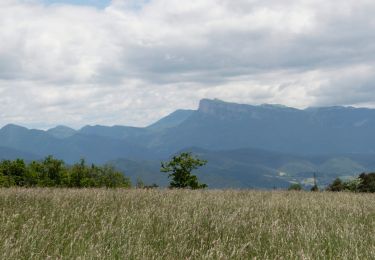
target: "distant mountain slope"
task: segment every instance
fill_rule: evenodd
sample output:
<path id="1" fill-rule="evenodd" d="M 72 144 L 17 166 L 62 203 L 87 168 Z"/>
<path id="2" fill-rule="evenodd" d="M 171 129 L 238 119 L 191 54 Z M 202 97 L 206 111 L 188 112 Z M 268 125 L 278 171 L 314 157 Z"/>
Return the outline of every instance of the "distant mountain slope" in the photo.
<path id="1" fill-rule="evenodd" d="M 14 160 L 20 158 L 21 158 L 27 161 L 36 160 L 43 158 L 41 156 L 30 153 L 29 153 L 6 147 L 0 147 L 0 160 Z"/>
<path id="2" fill-rule="evenodd" d="M 198 110 L 176 127 L 167 129 L 163 133 L 153 136 L 153 141 L 149 143 L 152 147 L 166 154 L 190 146 L 197 146 L 209 149 L 235 149 L 243 147 L 252 147 L 294 154 L 369 153 L 375 153 L 375 139 L 372 135 L 375 131 L 375 110 L 367 109 L 337 107 L 300 110 L 281 106 L 269 105 L 253 106 L 229 103 L 217 100 L 202 100 Z"/>
<path id="3" fill-rule="evenodd" d="M 176 111 L 170 114 L 154 123 L 147 127 L 149 129 L 156 130 L 160 130 L 175 127 L 182 123 L 184 121 L 194 113 L 194 110 L 176 110 Z"/>
<path id="4" fill-rule="evenodd" d="M 313 172 L 320 173 L 324 181 L 336 176 L 349 176 L 362 171 L 375 170 L 375 109 L 338 107 L 310 108 L 303 110 L 277 105 L 262 105 L 256 106 L 232 103 L 216 100 L 203 99 L 200 103 L 197 111 L 179 110 L 144 128 L 124 126 L 86 126 L 77 131 L 60 125 L 47 131 L 31 129 L 15 125 L 8 125 L 0 129 L 0 146 L 9 150 L 3 152 L 4 156 L 41 157 L 53 155 L 70 163 L 75 162 L 84 157 L 88 162 L 99 163 L 115 161 L 119 158 L 127 158 L 122 167 L 134 177 L 141 172 L 151 181 L 163 181 L 163 177 L 150 177 L 149 172 L 158 172 L 158 162 L 176 152 L 189 147 L 198 147 L 193 151 L 208 158 L 210 162 L 202 171 L 202 178 L 216 187 L 260 187 L 285 186 L 291 181 L 303 181 L 311 177 Z"/>
<path id="5" fill-rule="evenodd" d="M 134 185 L 136 184 L 138 178 L 144 181 L 144 185 L 150 185 L 154 183 L 164 187 L 168 186 L 167 174 L 162 174 L 160 171 L 160 161 L 152 160 L 146 161 L 148 160 L 131 160 L 122 158 L 115 160 L 109 161 L 108 163 L 114 166 L 118 169 L 122 171 L 125 175 L 129 177 Z"/>
<path id="6" fill-rule="evenodd" d="M 77 158 L 86 158 L 89 162 L 98 163 L 103 163 L 112 159 L 125 157 L 132 159 L 148 159 L 159 158 L 153 151 L 125 140 L 118 140 L 110 138 L 98 136 L 93 137 L 91 136 L 81 134 L 77 134 L 69 138 L 64 139 L 64 149 L 60 149 L 60 154 L 56 154 L 60 158 L 66 158 L 69 162 L 77 161 Z"/>
<path id="7" fill-rule="evenodd" d="M 60 125 L 61 126 L 57 126 L 46 131 L 52 136 L 58 138 L 65 138 L 70 137 L 77 133 L 77 131 L 69 127 Z"/>
<path id="8" fill-rule="evenodd" d="M 136 144 L 147 146 L 157 140 L 157 136 L 165 130 L 171 128 L 176 127 L 184 121 L 191 115 L 196 111 L 193 110 L 177 110 L 147 127 L 143 128 L 138 127 L 122 126 L 106 126 L 98 125 L 92 126 L 88 125 L 79 130 L 79 134 L 107 137 L 117 139 L 125 139 L 133 143 L 138 143 Z"/>
<path id="9" fill-rule="evenodd" d="M 196 171 L 201 181 L 208 184 L 210 188 L 285 188 L 294 182 L 299 182 L 311 187 L 314 172 L 317 176 L 319 185 L 325 186 L 337 177 L 345 177 L 355 176 L 364 171 L 375 170 L 369 164 L 363 163 L 347 155 L 334 155 L 315 157 L 303 157 L 251 148 L 231 150 L 215 151 L 206 150 L 201 148 L 189 148 L 182 151 L 189 151 L 203 159 L 207 160 L 208 164 Z M 156 183 L 162 186 L 168 186 L 167 174 L 160 172 L 160 161 L 140 161 L 123 159 L 119 159 L 111 162 L 116 167 L 124 171 L 127 176 L 130 176 L 134 184 L 138 176 L 147 184 Z"/>
<path id="10" fill-rule="evenodd" d="M 42 155 L 49 154 L 53 151 L 55 153 L 60 150 L 65 146 L 63 142 L 59 139 L 52 136 L 44 131 L 40 130 L 30 130 L 26 128 L 15 125 L 9 124 L 0 129 L 0 146 L 11 148 L 29 153 Z"/>
<path id="11" fill-rule="evenodd" d="M 79 134 L 64 138 L 56 138 L 47 132 L 39 130 L 30 130 L 26 128 L 14 125 L 8 125 L 0 129 L 0 146 L 6 147 L 33 154 L 37 154 L 41 156 L 53 155 L 70 163 L 78 161 L 81 158 L 85 158 L 88 162 L 101 163 L 114 159 L 123 157 L 139 159 L 150 159 L 158 156 L 153 152 L 148 149 L 124 140 L 120 140 L 99 136 L 95 136 Z"/>
<path id="12" fill-rule="evenodd" d="M 116 139 L 127 139 L 131 140 L 135 137 L 142 135 L 146 135 L 148 132 L 148 130 L 144 128 L 133 127 L 125 126 L 108 126 L 96 125 L 94 126 L 86 126 L 79 130 L 79 133 L 84 135 L 99 136 L 111 138 Z"/>
<path id="13" fill-rule="evenodd" d="M 301 110 L 278 105 L 265 105 L 255 106 L 224 102 L 225 101 L 202 99 L 197 111 L 186 110 L 178 110 L 146 128 L 122 126 L 85 126 L 77 132 L 83 135 L 98 136 L 115 139 L 120 139 L 137 146 L 142 146 L 155 151 L 162 156 L 167 156 L 176 151 L 191 146 L 195 146 L 208 149 L 221 150 L 236 149 L 244 147 L 253 147 L 263 149 L 295 154 L 331 154 L 354 153 L 368 154 L 375 153 L 375 139 L 372 135 L 375 131 L 375 109 L 344 107 L 310 108 Z"/>

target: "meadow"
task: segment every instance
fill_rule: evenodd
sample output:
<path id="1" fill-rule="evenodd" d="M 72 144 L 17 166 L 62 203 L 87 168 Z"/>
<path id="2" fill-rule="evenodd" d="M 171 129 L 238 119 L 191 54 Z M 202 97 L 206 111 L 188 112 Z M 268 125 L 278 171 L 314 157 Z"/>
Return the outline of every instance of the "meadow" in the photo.
<path id="1" fill-rule="evenodd" d="M 2 188 L 0 192 L 0 259 L 175 259 L 375 259 L 375 194 L 366 194 L 315 192 L 212 190 L 189 191 L 185 190 L 96 189 Z"/>

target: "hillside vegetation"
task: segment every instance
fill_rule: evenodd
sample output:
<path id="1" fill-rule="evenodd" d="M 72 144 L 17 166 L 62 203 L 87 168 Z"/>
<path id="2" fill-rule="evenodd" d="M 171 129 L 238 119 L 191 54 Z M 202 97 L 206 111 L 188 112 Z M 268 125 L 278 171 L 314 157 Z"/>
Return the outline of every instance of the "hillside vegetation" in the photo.
<path id="1" fill-rule="evenodd" d="M 277 191 L 270 192 L 256 191 L 227 191 L 149 190 L 101 189 L 29 189 L 11 188 L 0 190 L 0 259 L 7 259 L 136 259 L 291 259 L 371 259 L 375 254 L 375 207 L 373 194 L 285 192 Z"/>

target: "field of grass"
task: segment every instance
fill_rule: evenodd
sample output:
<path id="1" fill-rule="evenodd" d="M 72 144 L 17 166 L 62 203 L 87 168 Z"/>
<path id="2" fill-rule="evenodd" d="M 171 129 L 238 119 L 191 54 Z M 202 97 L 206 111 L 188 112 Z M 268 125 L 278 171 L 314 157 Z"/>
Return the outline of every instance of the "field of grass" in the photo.
<path id="1" fill-rule="evenodd" d="M 0 259 L 164 259 L 342 259 L 375 259 L 375 194 L 287 192 L 279 191 L 218 191 L 212 190 L 198 191 L 153 190 L 60 189 L 0 189 Z"/>

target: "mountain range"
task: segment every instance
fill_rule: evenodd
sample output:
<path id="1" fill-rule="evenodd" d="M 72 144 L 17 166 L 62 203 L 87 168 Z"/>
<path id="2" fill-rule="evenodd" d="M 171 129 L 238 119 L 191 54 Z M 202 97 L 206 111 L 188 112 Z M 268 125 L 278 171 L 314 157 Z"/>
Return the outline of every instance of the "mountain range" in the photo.
<path id="1" fill-rule="evenodd" d="M 310 185 L 313 173 L 317 173 L 320 185 L 324 185 L 336 177 L 343 176 L 350 177 L 364 171 L 370 171 L 375 168 L 375 164 L 372 159 L 375 155 L 375 109 L 347 107 L 323 107 L 300 109 L 268 104 L 256 106 L 226 102 L 219 100 L 202 99 L 197 110 L 178 110 L 147 127 L 87 125 L 78 130 L 61 125 L 45 131 L 27 128 L 15 125 L 7 125 L 0 129 L 0 159 L 11 159 L 19 157 L 28 160 L 34 160 L 51 154 L 70 163 L 75 162 L 84 157 L 88 162 L 100 164 L 110 162 L 134 179 L 141 178 L 147 183 L 167 184 L 167 177 L 159 172 L 160 161 L 166 160 L 175 153 L 188 150 L 209 161 L 198 173 L 199 177 L 211 187 L 258 188 L 287 187 L 291 182 L 300 182 Z"/>

